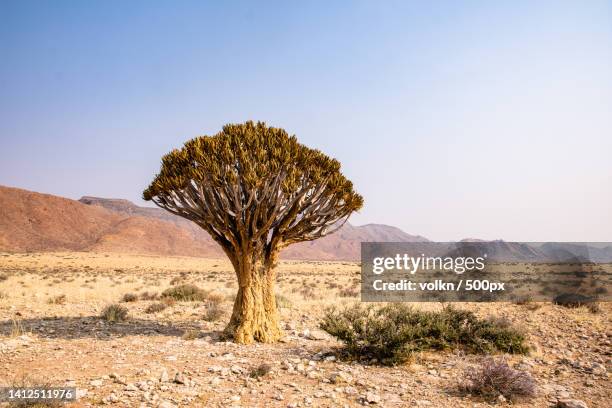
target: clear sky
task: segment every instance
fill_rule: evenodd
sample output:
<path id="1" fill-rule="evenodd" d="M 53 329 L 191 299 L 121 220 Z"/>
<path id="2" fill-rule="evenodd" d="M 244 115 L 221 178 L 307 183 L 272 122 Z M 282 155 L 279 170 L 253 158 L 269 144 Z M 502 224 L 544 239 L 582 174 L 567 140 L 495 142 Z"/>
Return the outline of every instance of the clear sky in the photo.
<path id="1" fill-rule="evenodd" d="M 529 241 L 612 241 L 612 1 L 397 1 L 304 2 L 44 1 L 0 1 L 0 184 L 76 198 L 85 195 L 126 198 L 141 204 L 140 194 L 158 170 L 160 156 L 193 136 L 215 133 L 226 123 L 260 119 L 296 134 L 300 141 L 338 158 L 367 204 L 352 220 L 356 224 L 385 223 L 441 241 L 469 237 Z"/>

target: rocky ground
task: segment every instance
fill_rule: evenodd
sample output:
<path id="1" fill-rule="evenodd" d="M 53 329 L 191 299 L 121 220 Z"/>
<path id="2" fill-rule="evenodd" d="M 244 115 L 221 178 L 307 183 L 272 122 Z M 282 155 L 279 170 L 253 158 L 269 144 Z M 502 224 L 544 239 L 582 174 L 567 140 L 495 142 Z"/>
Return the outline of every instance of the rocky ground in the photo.
<path id="1" fill-rule="evenodd" d="M 16 385 L 24 377 L 54 386 L 77 386 L 79 399 L 67 406 L 76 407 L 103 405 L 123 407 L 233 407 L 347 407 L 368 405 L 386 407 L 486 407 L 490 406 L 545 407 L 609 407 L 612 334 L 610 327 L 611 304 L 601 304 L 597 314 L 584 307 L 570 309 L 548 304 L 460 304 L 482 316 L 506 317 L 526 332 L 533 351 L 527 356 L 505 356 L 513 367 L 529 372 L 537 380 L 538 395 L 530 401 L 486 401 L 456 391 L 466 368 L 477 364 L 484 357 L 457 353 L 421 353 L 404 366 L 388 367 L 360 364 L 339 359 L 339 344 L 317 328 L 325 307 L 358 300 L 359 267 L 355 263 L 327 262 L 283 262 L 280 266 L 278 291 L 281 296 L 281 314 L 287 335 L 280 344 L 237 345 L 220 340 L 220 333 L 229 314 L 235 283 L 227 261 L 189 258 L 168 258 L 78 253 L 52 254 L 0 255 L 0 385 Z M 219 316 L 208 314 L 208 302 L 178 302 L 156 313 L 147 313 L 147 308 L 160 300 L 139 300 L 121 303 L 129 309 L 129 320 L 111 324 L 97 317 L 106 305 L 119 302 L 125 294 L 159 293 L 173 284 L 190 282 L 212 292 L 221 310 Z M 439 308 L 441 304 L 419 304 L 414 307 Z"/>

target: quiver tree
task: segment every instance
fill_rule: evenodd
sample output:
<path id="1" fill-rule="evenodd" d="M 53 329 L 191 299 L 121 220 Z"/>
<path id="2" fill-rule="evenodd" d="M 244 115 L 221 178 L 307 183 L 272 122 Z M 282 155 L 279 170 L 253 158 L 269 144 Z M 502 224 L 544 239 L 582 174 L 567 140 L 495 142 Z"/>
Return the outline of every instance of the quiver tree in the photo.
<path id="1" fill-rule="evenodd" d="M 276 262 L 280 249 L 294 243 L 313 240 L 334 232 L 344 224 L 352 212 L 361 209 L 363 198 L 354 192 L 352 183 L 341 174 L 339 162 L 314 149 L 302 145 L 284 130 L 249 121 L 243 124 L 228 124 L 217 135 L 197 137 L 187 142 L 181 150 L 174 150 L 162 158 L 161 170 L 143 194 L 144 198 L 176 215 L 189 219 L 207 231 L 221 247 L 233 265 L 239 286 L 231 318 L 225 333 L 241 343 L 277 341 L 281 336 L 274 290 Z"/>

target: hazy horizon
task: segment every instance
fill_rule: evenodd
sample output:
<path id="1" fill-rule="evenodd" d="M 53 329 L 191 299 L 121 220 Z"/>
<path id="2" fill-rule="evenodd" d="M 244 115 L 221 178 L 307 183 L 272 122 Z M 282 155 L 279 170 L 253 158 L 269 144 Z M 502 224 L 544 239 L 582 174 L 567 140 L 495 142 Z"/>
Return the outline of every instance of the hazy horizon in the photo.
<path id="1" fill-rule="evenodd" d="M 365 2 L 251 5 L 247 3 L 204 4 L 200 2 L 55 2 L 5 1 L 0 4 L 0 49 L 4 58 L 0 68 L 0 184 L 78 199 L 83 195 L 127 199 L 146 206 L 139 196 L 158 170 L 161 156 L 194 136 L 217 133 L 223 124 L 259 119 L 297 135 L 300 142 L 340 159 L 345 174 L 365 198 L 364 210 L 350 218 L 353 224 L 389 224 L 410 233 L 441 241 L 475 238 L 520 241 L 612 241 L 612 2 L 514 2 L 507 4 L 478 2 L 386 3 Z"/>

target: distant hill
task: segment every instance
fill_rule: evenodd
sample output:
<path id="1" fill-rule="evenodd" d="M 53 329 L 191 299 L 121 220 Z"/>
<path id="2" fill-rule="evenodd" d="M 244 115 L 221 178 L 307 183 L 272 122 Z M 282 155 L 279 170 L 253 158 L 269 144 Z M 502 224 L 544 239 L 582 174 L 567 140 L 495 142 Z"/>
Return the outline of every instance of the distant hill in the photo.
<path id="1" fill-rule="evenodd" d="M 84 197 L 77 201 L 47 194 L 43 194 L 15 188 L 0 186 L 0 251 L 17 252 L 73 250 L 210 257 L 223 257 L 222 251 L 206 232 L 193 223 L 157 208 L 140 207 L 127 200 Z M 347 223 L 342 229 L 331 235 L 315 241 L 296 244 L 286 248 L 280 255 L 286 259 L 324 260 L 358 260 L 360 255 L 360 241 L 384 241 L 409 242 L 428 241 L 424 238 L 408 234 L 395 227 L 377 224 L 354 226 Z"/>

